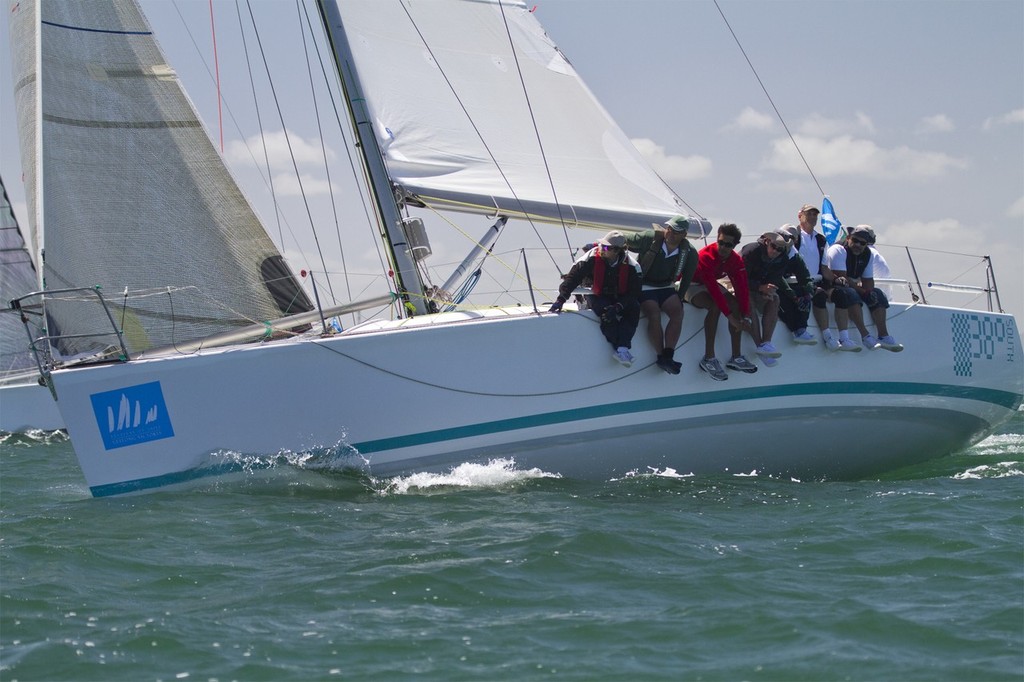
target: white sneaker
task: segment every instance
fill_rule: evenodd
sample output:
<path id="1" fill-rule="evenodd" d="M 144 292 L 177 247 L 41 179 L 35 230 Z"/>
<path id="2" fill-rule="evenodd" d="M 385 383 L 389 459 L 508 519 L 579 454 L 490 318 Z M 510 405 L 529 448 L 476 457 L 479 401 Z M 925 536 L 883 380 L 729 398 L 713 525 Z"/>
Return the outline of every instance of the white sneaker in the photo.
<path id="1" fill-rule="evenodd" d="M 774 357 L 763 355 L 761 355 L 760 358 L 763 363 L 767 367 L 773 367 L 778 364 L 778 360 Z"/>
<path id="2" fill-rule="evenodd" d="M 765 342 L 758 346 L 755 351 L 758 356 L 776 358 L 781 357 L 782 353 L 777 350 L 770 342 Z"/>
<path id="3" fill-rule="evenodd" d="M 805 329 L 802 329 L 793 333 L 793 339 L 796 344 L 815 345 L 818 343 L 814 336 Z"/>
<path id="4" fill-rule="evenodd" d="M 903 345 L 898 343 L 892 336 L 884 336 L 879 339 L 879 344 L 881 348 L 894 352 L 900 352 L 904 349 Z"/>
<path id="5" fill-rule="evenodd" d="M 879 342 L 877 338 L 870 334 L 862 336 L 863 345 L 870 350 L 873 350 L 879 347 Z"/>
<path id="6" fill-rule="evenodd" d="M 625 367 L 631 367 L 634 358 L 626 347 L 620 347 L 613 354 L 613 358 L 618 362 Z"/>
<path id="7" fill-rule="evenodd" d="M 838 347 L 838 350 L 842 351 L 853 352 L 859 352 L 862 350 L 862 346 L 856 342 L 851 339 L 840 339 Z"/>
<path id="8" fill-rule="evenodd" d="M 833 352 L 838 351 L 840 347 L 839 341 L 834 337 L 830 331 L 826 330 L 822 335 L 825 346 L 828 351 Z"/>

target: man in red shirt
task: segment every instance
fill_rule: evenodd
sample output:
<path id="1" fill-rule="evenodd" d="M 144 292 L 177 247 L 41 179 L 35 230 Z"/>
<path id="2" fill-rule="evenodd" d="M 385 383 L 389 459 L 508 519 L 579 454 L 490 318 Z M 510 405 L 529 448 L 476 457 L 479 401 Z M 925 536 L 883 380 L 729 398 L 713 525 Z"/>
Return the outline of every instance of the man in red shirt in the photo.
<path id="1" fill-rule="evenodd" d="M 705 354 L 699 366 L 714 379 L 720 381 L 728 380 L 728 376 L 715 355 L 715 342 L 720 315 L 726 316 L 729 326 L 732 356 L 725 366 L 730 369 L 747 373 L 757 372 L 757 367 L 742 355 L 740 349 L 741 333 L 745 331 L 754 337 L 755 343 L 760 345 L 751 317 L 749 287 L 744 262 L 736 250 L 741 238 L 741 232 L 735 224 L 725 223 L 718 228 L 717 241 L 698 251 L 698 267 L 684 299 L 696 307 L 708 310 L 704 321 L 705 341 Z M 717 281 L 723 277 L 729 277 L 735 296 Z"/>

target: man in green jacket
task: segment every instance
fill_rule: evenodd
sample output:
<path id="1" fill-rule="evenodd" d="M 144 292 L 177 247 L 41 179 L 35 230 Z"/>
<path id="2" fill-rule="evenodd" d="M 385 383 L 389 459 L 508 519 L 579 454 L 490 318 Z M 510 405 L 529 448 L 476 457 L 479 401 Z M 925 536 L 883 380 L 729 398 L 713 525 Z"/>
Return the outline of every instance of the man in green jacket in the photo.
<path id="1" fill-rule="evenodd" d="M 690 221 L 685 216 L 675 216 L 660 226 L 654 225 L 652 229 L 627 236 L 627 248 L 638 254 L 637 258 L 643 271 L 641 297 L 641 312 L 647 317 L 647 333 L 651 343 L 658 352 L 657 366 L 669 374 L 680 374 L 681 363 L 674 361 L 674 352 L 680 336 L 683 317 L 683 307 L 680 293 L 685 293 L 689 286 L 697 266 L 697 251 L 686 239 Z M 663 330 L 661 320 L 661 313 L 667 314 L 668 321 Z"/>

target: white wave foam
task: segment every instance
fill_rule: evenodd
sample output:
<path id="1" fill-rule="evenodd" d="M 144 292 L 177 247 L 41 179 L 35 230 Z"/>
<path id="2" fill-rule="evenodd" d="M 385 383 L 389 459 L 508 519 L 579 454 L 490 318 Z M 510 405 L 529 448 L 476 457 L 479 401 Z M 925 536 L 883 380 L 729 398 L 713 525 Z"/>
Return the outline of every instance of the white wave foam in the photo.
<path id="1" fill-rule="evenodd" d="M 1016 433 L 1004 433 L 990 436 L 973 446 L 968 452 L 971 456 L 987 456 L 1005 454 L 1012 454 L 1019 453 L 1024 450 L 1024 434 Z"/>
<path id="2" fill-rule="evenodd" d="M 658 469 L 654 467 L 648 467 L 648 471 L 644 472 L 633 470 L 628 472 L 620 478 L 613 478 L 609 481 L 614 482 L 635 478 L 650 477 L 678 478 L 679 479 L 696 477 L 694 473 L 680 474 L 676 469 L 669 467 L 662 469 Z"/>
<path id="3" fill-rule="evenodd" d="M 560 475 L 546 472 L 536 468 L 525 470 L 516 469 L 515 459 L 494 459 L 485 464 L 467 463 L 456 466 L 446 473 L 417 473 L 378 482 L 382 485 L 381 494 L 405 494 L 419 490 L 427 490 L 440 487 L 485 488 L 502 487 L 540 478 L 560 478 Z"/>
<path id="4" fill-rule="evenodd" d="M 970 468 L 963 472 L 955 475 L 951 478 L 958 480 L 981 479 L 986 478 L 1001 478 L 1015 476 L 1024 476 L 1024 471 L 1020 462 L 1008 461 L 974 467 Z"/>
<path id="5" fill-rule="evenodd" d="M 66 442 L 69 438 L 66 432 L 62 430 L 55 430 L 51 431 L 38 429 L 29 429 L 22 432 L 0 432 L 0 444 L 11 446 L 30 446 L 38 444 L 46 444 Z"/>

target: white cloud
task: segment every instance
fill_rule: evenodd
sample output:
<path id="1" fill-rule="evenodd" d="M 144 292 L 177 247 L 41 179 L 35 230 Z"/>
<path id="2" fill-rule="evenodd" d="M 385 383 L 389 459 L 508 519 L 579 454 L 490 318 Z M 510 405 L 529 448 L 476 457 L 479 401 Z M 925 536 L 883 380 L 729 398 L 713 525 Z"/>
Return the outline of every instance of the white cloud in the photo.
<path id="1" fill-rule="evenodd" d="M 770 131 L 775 129 L 775 120 L 772 116 L 757 111 L 750 107 L 746 107 L 734 120 L 725 127 L 726 130 L 755 131 Z"/>
<path id="2" fill-rule="evenodd" d="M 807 181 L 804 177 L 794 178 L 769 180 L 753 173 L 748 175 L 754 189 L 759 192 L 769 192 L 781 194 L 797 194 L 803 192 L 807 187 Z"/>
<path id="3" fill-rule="evenodd" d="M 799 123 L 797 129 L 799 133 L 813 137 L 832 137 L 840 135 L 865 134 L 873 134 L 875 130 L 873 123 L 867 115 L 861 112 L 857 112 L 854 119 L 840 119 L 828 118 L 816 113 L 811 114 Z"/>
<path id="4" fill-rule="evenodd" d="M 955 127 L 951 119 L 944 114 L 938 114 L 926 117 L 921 120 L 916 132 L 920 134 L 941 133 L 954 131 Z"/>
<path id="5" fill-rule="evenodd" d="M 967 162 L 942 153 L 919 151 L 903 146 L 887 149 L 880 147 L 873 141 L 844 135 L 830 139 L 797 135 L 795 139 L 807 162 L 818 177 L 851 176 L 862 176 L 881 179 L 923 179 L 941 176 L 950 170 L 967 168 Z M 771 169 L 791 173 L 806 173 L 806 167 L 788 138 L 781 138 L 774 141 L 765 166 Z"/>
<path id="6" fill-rule="evenodd" d="M 262 167 L 264 158 L 263 147 L 265 141 L 267 153 L 272 169 L 292 168 L 291 154 L 294 154 L 296 164 L 303 166 L 315 165 L 322 168 L 324 163 L 324 151 L 316 140 L 307 141 L 297 134 L 290 132 L 286 138 L 284 131 L 276 131 L 264 135 L 262 139 L 259 135 L 252 136 L 243 142 L 236 140 L 230 142 L 227 146 L 225 154 L 229 162 L 242 164 L 251 163 L 254 157 Z M 328 162 L 335 158 L 333 151 L 328 147 L 326 151 Z"/>
<path id="7" fill-rule="evenodd" d="M 311 196 L 329 194 L 331 185 L 321 177 L 308 174 L 301 174 L 301 189 L 299 179 L 292 173 L 281 173 L 274 176 L 274 189 L 278 197 L 299 196 Z"/>
<path id="8" fill-rule="evenodd" d="M 1001 125 L 1011 125 L 1024 123 L 1024 109 L 1017 109 L 1002 115 L 988 118 L 984 121 L 982 128 L 987 131 Z"/>
<path id="9" fill-rule="evenodd" d="M 711 175 L 712 163 L 710 159 L 699 155 L 689 156 L 681 156 L 666 154 L 664 147 L 647 138 L 630 140 L 645 159 L 666 182 L 677 181 L 688 181 L 707 177 Z"/>
<path id="10" fill-rule="evenodd" d="M 1024 196 L 1022 196 L 1009 207 L 1006 212 L 1006 216 L 1013 218 L 1024 218 Z"/>
<path id="11" fill-rule="evenodd" d="M 956 219 L 947 218 L 933 221 L 911 221 L 900 223 L 894 223 L 884 229 L 885 240 L 880 236 L 878 241 L 899 244 L 950 244 L 963 242 L 966 233 L 962 224 Z"/>

